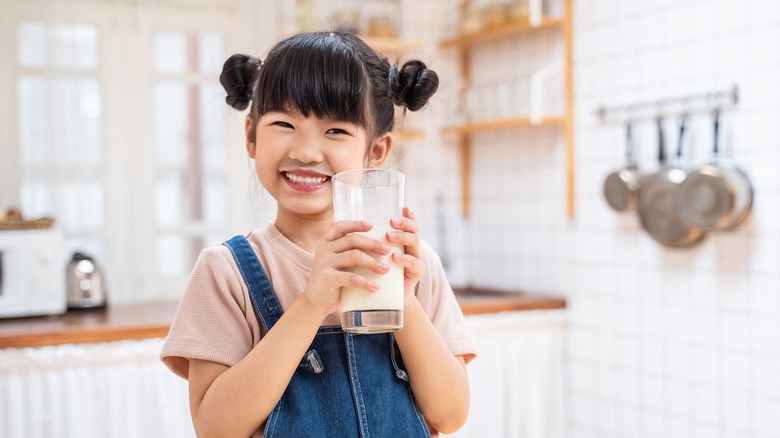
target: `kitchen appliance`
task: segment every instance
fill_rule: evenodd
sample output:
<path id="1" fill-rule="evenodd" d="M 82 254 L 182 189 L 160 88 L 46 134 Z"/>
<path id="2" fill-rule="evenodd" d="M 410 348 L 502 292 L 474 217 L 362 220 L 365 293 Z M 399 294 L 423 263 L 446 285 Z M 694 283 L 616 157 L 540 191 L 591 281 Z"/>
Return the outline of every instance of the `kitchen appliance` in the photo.
<path id="1" fill-rule="evenodd" d="M 0 231 L 0 318 L 56 314 L 63 314 L 67 308 L 65 281 L 65 274 L 62 268 L 64 250 L 64 237 L 60 231 L 51 229 L 25 230 Z"/>
<path id="2" fill-rule="evenodd" d="M 676 162 L 672 165 L 667 165 L 662 118 L 657 118 L 657 126 L 659 141 L 659 161 L 660 167 L 657 172 L 645 178 L 638 196 L 638 211 L 641 224 L 651 237 L 662 244 L 671 247 L 684 247 L 693 245 L 701 241 L 705 237 L 705 233 L 699 228 L 686 225 L 679 217 L 676 200 L 680 185 L 686 178 L 687 172 L 679 167 L 682 154 L 683 142 L 687 118 L 684 114 L 680 119 L 679 135 Z"/>
<path id="3" fill-rule="evenodd" d="M 81 252 L 76 252 L 67 266 L 67 304 L 69 309 L 94 308 L 101 308 L 106 306 L 107 302 L 106 284 L 103 272 L 101 268 L 93 258 Z"/>

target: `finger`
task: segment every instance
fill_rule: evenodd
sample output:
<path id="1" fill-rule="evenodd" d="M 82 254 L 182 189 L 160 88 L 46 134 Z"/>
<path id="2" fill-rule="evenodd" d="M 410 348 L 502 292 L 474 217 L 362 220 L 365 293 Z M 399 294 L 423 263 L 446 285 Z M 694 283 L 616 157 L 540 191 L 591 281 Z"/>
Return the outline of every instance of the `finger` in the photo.
<path id="1" fill-rule="evenodd" d="M 334 241 L 343 237 L 351 233 L 368 231 L 373 228 L 373 224 L 367 221 L 353 220 L 341 220 L 333 223 L 333 224 L 323 238 L 327 241 Z"/>
<path id="2" fill-rule="evenodd" d="M 390 219 L 390 224 L 393 229 L 414 233 L 418 233 L 418 224 L 415 219 L 407 217 L 398 217 Z"/>
<path id="3" fill-rule="evenodd" d="M 332 265 L 338 269 L 347 269 L 357 267 L 361 267 L 372 271 L 377 274 L 384 274 L 390 271 L 390 266 L 360 250 L 356 249 L 354 249 L 338 254 L 337 254 Z"/>
<path id="4" fill-rule="evenodd" d="M 365 277 L 358 274 L 345 271 L 339 271 L 336 275 L 336 281 L 343 287 L 355 287 L 371 292 L 375 292 L 382 288 L 380 284 Z"/>
<path id="5" fill-rule="evenodd" d="M 408 232 L 396 231 L 386 232 L 386 238 L 390 243 L 395 244 L 399 244 L 405 247 L 406 253 L 413 252 L 419 252 L 419 236 L 416 234 Z"/>
<path id="6" fill-rule="evenodd" d="M 408 218 L 416 222 L 418 222 L 417 216 L 416 215 L 409 206 L 405 206 L 403 209 L 403 216 Z"/>
<path id="7" fill-rule="evenodd" d="M 417 216 L 409 206 L 404 206 L 403 213 L 404 217 L 411 221 L 411 225 L 413 236 L 406 236 L 407 242 L 405 244 L 405 253 L 409 254 L 419 259 L 421 258 L 421 252 L 418 231 L 419 233 L 419 224 Z M 411 238 L 411 242 L 407 241 Z"/>
<path id="8" fill-rule="evenodd" d="M 384 242 L 366 235 L 353 233 L 345 236 L 334 241 L 331 245 L 331 251 L 338 253 L 345 252 L 351 249 L 359 249 L 368 252 L 374 253 L 380 256 L 388 255 L 391 251 L 391 248 Z"/>
<path id="9" fill-rule="evenodd" d="M 393 261 L 404 268 L 405 275 L 411 279 L 419 280 L 425 274 L 425 264 L 418 258 L 409 254 L 394 253 L 391 257 Z"/>

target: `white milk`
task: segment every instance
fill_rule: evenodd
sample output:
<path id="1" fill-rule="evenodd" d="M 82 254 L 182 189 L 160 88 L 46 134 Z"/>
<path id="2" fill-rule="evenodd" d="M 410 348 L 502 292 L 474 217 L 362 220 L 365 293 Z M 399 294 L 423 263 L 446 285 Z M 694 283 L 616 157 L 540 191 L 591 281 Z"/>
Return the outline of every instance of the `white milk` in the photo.
<path id="1" fill-rule="evenodd" d="M 341 312 L 368 310 L 403 310 L 404 286 L 404 269 L 391 260 L 390 255 L 381 256 L 368 252 L 375 258 L 389 266 L 390 270 L 384 274 L 377 274 L 372 270 L 362 267 L 353 268 L 353 272 L 363 276 L 368 279 L 377 282 L 381 287 L 377 292 L 369 292 L 361 288 L 341 287 Z M 385 240 L 385 234 L 394 230 L 388 227 L 382 228 L 375 225 L 373 229 L 365 233 L 360 233 L 388 244 L 393 252 L 403 253 L 403 247 L 398 244 L 391 244 Z"/>

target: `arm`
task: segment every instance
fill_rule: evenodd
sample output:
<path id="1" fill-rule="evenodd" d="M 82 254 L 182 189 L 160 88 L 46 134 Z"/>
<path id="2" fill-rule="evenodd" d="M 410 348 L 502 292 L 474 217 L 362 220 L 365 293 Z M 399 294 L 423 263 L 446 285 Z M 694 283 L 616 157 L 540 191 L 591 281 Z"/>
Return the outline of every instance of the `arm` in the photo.
<path id="1" fill-rule="evenodd" d="M 462 427 L 468 417 L 470 391 L 464 359 L 460 356 L 453 355 L 440 336 L 416 299 L 412 298 L 404 307 L 404 328 L 395 334 L 410 380 L 410 384 L 418 405 L 426 420 L 433 428 L 442 433 L 451 433 Z"/>
<path id="2" fill-rule="evenodd" d="M 394 334 L 403 356 L 410 380 L 410 384 L 419 408 L 429 425 L 440 432 L 449 433 L 456 431 L 464 424 L 468 416 L 470 391 L 464 359 L 460 356 L 453 355 L 424 311 L 414 294 L 415 287 L 424 273 L 424 266 L 420 258 L 420 252 L 416 218 L 409 208 L 404 208 L 404 218 L 392 227 L 403 231 L 387 236 L 390 241 L 405 244 L 405 255 L 393 255 L 395 261 L 405 267 L 405 289 L 404 328 Z"/>
<path id="3" fill-rule="evenodd" d="M 190 407 L 197 436 L 249 436 L 263 423 L 282 395 L 300 361 L 315 335 L 324 317 L 305 297 L 300 296 L 273 327 L 246 357 L 232 367 L 208 361 L 190 360 L 189 372 Z"/>
<path id="4" fill-rule="evenodd" d="M 380 273 L 387 270 L 366 252 L 386 255 L 391 251 L 387 245 L 365 236 L 350 233 L 369 230 L 371 225 L 356 221 L 344 221 L 334 224 L 318 245 L 311 277 L 304 292 L 291 306 L 246 357 L 231 367 L 207 361 L 191 360 L 189 369 L 190 407 L 195 429 L 199 437 L 222 436 L 249 436 L 260 427 L 278 402 L 325 317 L 335 311 L 339 305 L 340 287 L 349 285 L 373 291 L 379 289 L 365 278 L 345 270 L 354 266 L 362 266 Z"/>

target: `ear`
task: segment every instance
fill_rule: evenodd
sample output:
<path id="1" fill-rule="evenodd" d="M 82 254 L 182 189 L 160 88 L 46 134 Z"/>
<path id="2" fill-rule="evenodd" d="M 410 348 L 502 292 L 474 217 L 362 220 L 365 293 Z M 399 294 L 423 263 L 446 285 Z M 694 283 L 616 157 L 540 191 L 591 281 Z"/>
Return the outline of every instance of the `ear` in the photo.
<path id="1" fill-rule="evenodd" d="M 250 115 L 247 115 L 245 119 L 245 128 L 246 146 L 248 154 L 250 158 L 255 159 L 256 147 L 255 140 L 256 142 L 255 129 L 254 124 Z"/>
<path id="2" fill-rule="evenodd" d="M 376 168 L 381 168 L 388 157 L 394 145 L 393 142 L 393 138 L 392 133 L 388 132 L 377 138 L 372 145 L 369 150 L 366 157 L 367 167 Z"/>

